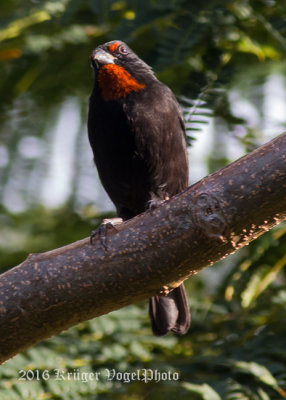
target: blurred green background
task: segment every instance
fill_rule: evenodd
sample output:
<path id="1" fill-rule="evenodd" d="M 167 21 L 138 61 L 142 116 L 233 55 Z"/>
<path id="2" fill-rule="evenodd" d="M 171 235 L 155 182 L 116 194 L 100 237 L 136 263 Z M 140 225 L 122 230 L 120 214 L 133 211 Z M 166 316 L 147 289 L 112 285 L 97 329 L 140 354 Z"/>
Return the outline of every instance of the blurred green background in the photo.
<path id="1" fill-rule="evenodd" d="M 138 55 L 153 67 L 158 77 L 173 89 L 182 106 L 190 145 L 190 182 L 194 182 L 286 130 L 286 2 L 270 0 L 245 1 L 149 0 L 142 1 L 82 0 L 2 0 L 0 4 L 0 222 L 0 272 L 19 264 L 30 252 L 40 252 L 58 247 L 87 236 L 103 217 L 113 214 L 113 207 L 100 185 L 87 139 L 86 125 L 88 98 L 91 91 L 93 78 L 88 57 L 94 47 L 108 40 L 118 39 L 126 41 Z M 152 337 L 148 319 L 147 302 L 131 306 L 79 325 L 24 352 L 0 367 L 0 399 L 110 399 L 123 400 L 160 399 L 253 400 L 281 399 L 286 397 L 286 298 L 285 277 L 286 251 L 286 225 L 282 224 L 226 260 L 190 279 L 187 284 L 192 315 L 192 327 L 186 336 Z M 178 372 L 179 379 L 144 382 L 139 380 L 107 379 L 106 369 L 121 372 L 139 371 L 143 379 L 145 370 Z M 56 380 L 54 374 L 58 368 L 67 372 L 101 372 L 98 380 Z M 20 370 L 31 371 L 20 381 Z M 46 369 L 52 377 L 45 380 Z"/>

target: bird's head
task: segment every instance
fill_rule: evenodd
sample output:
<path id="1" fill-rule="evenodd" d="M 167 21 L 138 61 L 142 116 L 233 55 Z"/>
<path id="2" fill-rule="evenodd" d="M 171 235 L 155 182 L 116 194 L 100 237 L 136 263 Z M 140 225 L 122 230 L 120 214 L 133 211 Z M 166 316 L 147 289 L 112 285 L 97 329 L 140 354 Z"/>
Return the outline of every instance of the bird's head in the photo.
<path id="1" fill-rule="evenodd" d="M 144 62 L 123 42 L 118 40 L 114 40 L 101 45 L 94 49 L 90 56 L 91 64 L 95 71 L 95 79 L 101 91 L 102 96 L 105 101 L 113 100 L 117 100 L 125 97 L 132 92 L 137 92 L 144 89 L 150 80 L 156 79 L 151 68 Z"/>

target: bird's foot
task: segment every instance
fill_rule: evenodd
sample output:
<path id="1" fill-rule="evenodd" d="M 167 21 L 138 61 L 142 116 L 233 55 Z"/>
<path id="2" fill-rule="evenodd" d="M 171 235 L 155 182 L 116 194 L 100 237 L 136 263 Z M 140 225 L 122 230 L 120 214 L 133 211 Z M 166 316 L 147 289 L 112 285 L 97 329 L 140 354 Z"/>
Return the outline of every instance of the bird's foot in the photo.
<path id="1" fill-rule="evenodd" d="M 162 200 L 163 199 L 157 200 L 149 200 L 146 204 L 146 210 L 151 210 L 151 211 L 155 209 L 159 206 L 161 205 L 166 201 L 170 199 L 170 197 L 166 195 L 164 199 Z"/>
<path id="2" fill-rule="evenodd" d="M 106 251 L 107 249 L 107 233 L 108 229 L 113 229 L 117 230 L 115 225 L 119 225 L 123 222 L 122 218 L 120 218 L 116 217 L 116 218 L 105 219 L 102 221 L 100 226 L 95 230 L 91 232 L 90 239 L 90 244 L 92 244 L 92 241 L 95 236 L 99 235 L 100 242 L 105 249 Z"/>

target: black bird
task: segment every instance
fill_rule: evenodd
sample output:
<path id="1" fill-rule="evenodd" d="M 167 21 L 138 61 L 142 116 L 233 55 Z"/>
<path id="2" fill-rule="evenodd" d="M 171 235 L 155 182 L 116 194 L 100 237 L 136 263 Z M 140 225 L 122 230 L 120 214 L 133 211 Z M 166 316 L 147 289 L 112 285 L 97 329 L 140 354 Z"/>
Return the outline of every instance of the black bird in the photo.
<path id="1" fill-rule="evenodd" d="M 102 184 L 116 207 L 118 216 L 124 220 L 129 219 L 146 210 L 147 204 L 168 199 L 186 188 L 188 184 L 188 165 L 184 124 L 179 105 L 171 90 L 156 78 L 151 68 L 143 61 L 122 41 L 116 40 L 98 46 L 92 53 L 90 58 L 94 71 L 94 86 L 89 102 L 88 129 L 89 139 L 93 152 L 95 161 Z M 186 334 L 190 325 L 190 315 L 186 293 L 183 284 L 165 296 L 153 296 L 148 303 L 153 333 L 159 336 L 172 331 L 177 334 Z"/>

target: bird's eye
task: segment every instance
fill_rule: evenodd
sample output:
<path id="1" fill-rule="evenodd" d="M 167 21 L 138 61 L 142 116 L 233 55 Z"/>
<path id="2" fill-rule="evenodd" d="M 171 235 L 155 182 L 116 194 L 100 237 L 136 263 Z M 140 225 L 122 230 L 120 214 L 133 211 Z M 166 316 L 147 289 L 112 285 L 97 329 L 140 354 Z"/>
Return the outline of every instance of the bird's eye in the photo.
<path id="1" fill-rule="evenodd" d="M 118 49 L 119 53 L 125 55 L 129 52 L 128 51 L 127 48 L 123 45 L 121 45 Z"/>

